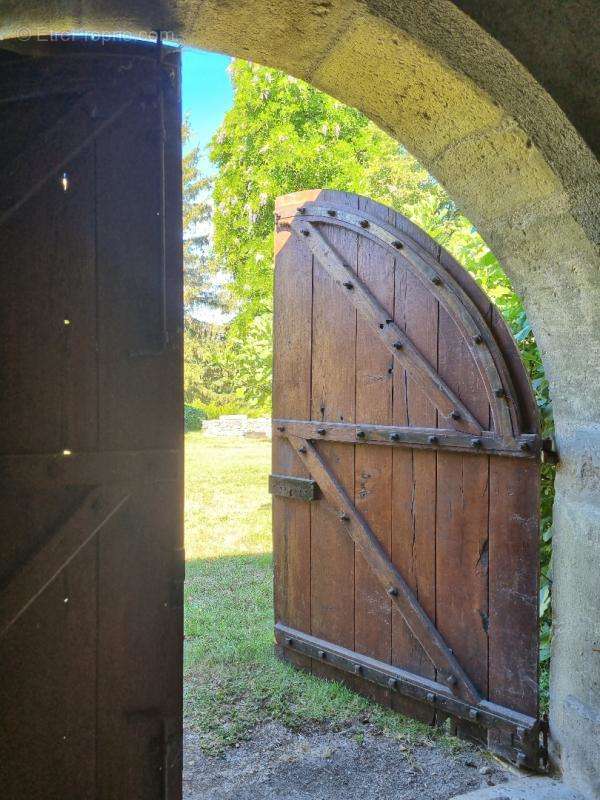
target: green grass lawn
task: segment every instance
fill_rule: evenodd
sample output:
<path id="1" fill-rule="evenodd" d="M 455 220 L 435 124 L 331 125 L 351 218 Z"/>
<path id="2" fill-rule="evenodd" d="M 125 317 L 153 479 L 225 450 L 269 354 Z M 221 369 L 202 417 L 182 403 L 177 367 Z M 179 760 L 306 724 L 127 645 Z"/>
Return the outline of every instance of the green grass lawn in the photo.
<path id="1" fill-rule="evenodd" d="M 201 745 L 206 752 L 215 754 L 249 736 L 255 724 L 275 718 L 295 729 L 326 721 L 341 725 L 367 713 L 372 723 L 388 734 L 415 741 L 441 736 L 430 729 L 389 712 L 356 695 L 341 685 L 318 680 L 295 670 L 274 658 L 273 641 L 271 529 L 271 505 L 267 487 L 270 462 L 270 442 L 252 439 L 203 437 L 202 433 L 186 434 L 186 540 L 187 574 L 185 593 L 185 710 L 187 723 L 200 733 Z"/>

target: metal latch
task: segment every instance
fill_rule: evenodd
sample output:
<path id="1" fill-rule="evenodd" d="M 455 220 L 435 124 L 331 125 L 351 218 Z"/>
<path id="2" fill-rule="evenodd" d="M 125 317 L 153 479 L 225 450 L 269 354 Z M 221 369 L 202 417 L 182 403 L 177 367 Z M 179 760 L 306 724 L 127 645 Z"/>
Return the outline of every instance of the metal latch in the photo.
<path id="1" fill-rule="evenodd" d="M 274 495 L 306 501 L 310 502 L 318 499 L 318 486 L 315 480 L 304 478 L 275 474 L 269 475 L 269 492 Z"/>

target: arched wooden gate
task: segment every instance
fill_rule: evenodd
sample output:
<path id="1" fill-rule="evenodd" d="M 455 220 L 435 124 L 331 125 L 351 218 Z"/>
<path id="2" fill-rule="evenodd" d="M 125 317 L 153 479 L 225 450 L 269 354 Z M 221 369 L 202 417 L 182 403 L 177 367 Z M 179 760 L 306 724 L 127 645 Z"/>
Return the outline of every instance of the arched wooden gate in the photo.
<path id="1" fill-rule="evenodd" d="M 391 209 L 355 195 L 330 191 L 307 191 L 278 199 L 276 243 L 273 458 L 276 636 L 280 656 L 321 676 L 336 678 L 398 710 L 431 723 L 451 718 L 458 734 L 486 741 L 490 748 L 522 766 L 539 767 L 541 726 L 538 720 L 538 638 L 537 634 L 539 465 L 541 446 L 534 398 L 514 342 L 502 318 L 465 270 L 427 235 Z"/>

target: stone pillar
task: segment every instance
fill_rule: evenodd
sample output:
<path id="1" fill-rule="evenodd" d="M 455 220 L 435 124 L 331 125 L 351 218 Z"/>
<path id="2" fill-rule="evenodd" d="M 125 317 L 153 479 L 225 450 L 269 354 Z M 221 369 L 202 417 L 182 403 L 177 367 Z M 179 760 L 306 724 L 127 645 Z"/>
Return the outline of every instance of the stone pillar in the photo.
<path id="1" fill-rule="evenodd" d="M 551 674 L 550 714 L 552 758 L 561 768 L 564 780 L 590 799 L 600 797 L 600 423 L 577 425 L 570 420 L 566 431 L 560 437 L 561 464 L 558 471 L 556 486 L 553 585 L 554 633 Z M 589 390 L 599 391 L 597 385 Z"/>

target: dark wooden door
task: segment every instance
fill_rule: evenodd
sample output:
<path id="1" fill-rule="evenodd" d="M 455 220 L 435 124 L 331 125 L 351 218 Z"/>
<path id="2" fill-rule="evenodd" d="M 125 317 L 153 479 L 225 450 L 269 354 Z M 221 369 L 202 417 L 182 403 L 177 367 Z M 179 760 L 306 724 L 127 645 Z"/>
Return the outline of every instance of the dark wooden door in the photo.
<path id="1" fill-rule="evenodd" d="M 320 676 L 338 679 L 405 714 L 435 724 L 450 718 L 458 734 L 485 741 L 510 760 L 533 767 L 539 766 L 537 594 L 540 441 L 533 395 L 514 343 L 502 318 L 465 270 L 421 230 L 390 209 L 359 196 L 331 191 L 308 191 L 278 199 L 276 239 L 273 464 L 276 636 L 280 656 Z"/>
<path id="2" fill-rule="evenodd" d="M 34 51 L 0 50 L 0 371 L 0 795 L 7 800 L 167 800 L 177 800 L 181 790 L 182 614 L 183 545 L 182 538 L 181 199 L 179 55 L 150 44 L 38 43 Z"/>

